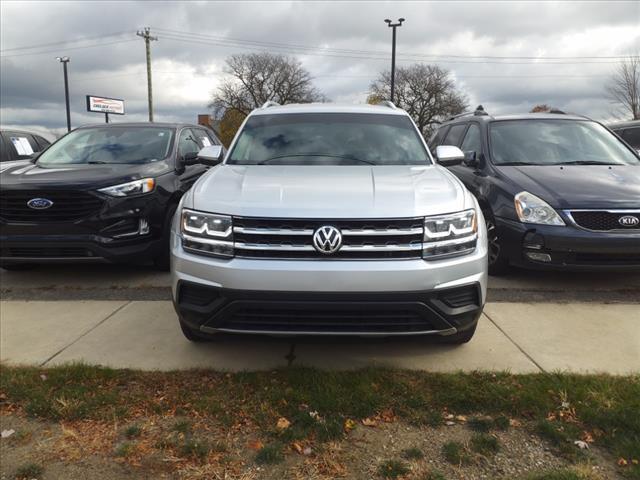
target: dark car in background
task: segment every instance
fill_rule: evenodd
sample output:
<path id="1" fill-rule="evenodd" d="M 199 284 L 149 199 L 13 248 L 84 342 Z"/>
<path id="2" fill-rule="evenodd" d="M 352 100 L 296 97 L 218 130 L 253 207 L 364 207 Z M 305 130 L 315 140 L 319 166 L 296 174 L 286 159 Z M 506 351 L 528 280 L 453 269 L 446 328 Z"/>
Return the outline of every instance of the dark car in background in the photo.
<path id="1" fill-rule="evenodd" d="M 454 117 L 443 123 L 430 141 L 433 150 L 440 145 L 459 146 L 465 155 L 464 161 L 446 165 L 476 196 L 484 213 L 488 229 L 490 273 L 501 274 L 511 265 L 537 269 L 640 269 L 640 158 L 636 152 L 602 125 L 585 117 L 557 113 L 491 116 L 480 108 L 474 112 Z"/>
<path id="2" fill-rule="evenodd" d="M 42 136 L 31 132 L 11 129 L 0 129 L 0 171 L 7 168 L 11 165 L 9 162 L 17 162 L 30 160 L 34 154 L 41 152 L 47 148 L 51 143 Z"/>
<path id="3" fill-rule="evenodd" d="M 22 267 L 29 264 L 49 262 L 138 262 L 151 260 L 162 269 L 168 268 L 168 245 L 171 220 L 181 197 L 216 158 L 207 157 L 201 152 L 214 149 L 218 157 L 222 149 L 219 141 L 211 130 L 194 125 L 152 123 L 129 123 L 81 127 L 64 136 L 30 162 L 12 166 L 0 173 L 0 266 L 7 269 Z"/>
<path id="4" fill-rule="evenodd" d="M 620 122 L 607 125 L 609 128 L 637 151 L 640 152 L 640 120 L 634 120 L 636 121 Z"/>

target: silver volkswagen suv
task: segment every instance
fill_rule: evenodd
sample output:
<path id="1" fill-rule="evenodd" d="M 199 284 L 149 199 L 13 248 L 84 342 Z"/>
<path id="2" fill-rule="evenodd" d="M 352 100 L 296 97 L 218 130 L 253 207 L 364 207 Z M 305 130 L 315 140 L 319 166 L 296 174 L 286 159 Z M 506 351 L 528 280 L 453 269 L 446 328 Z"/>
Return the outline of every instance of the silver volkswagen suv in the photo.
<path id="1" fill-rule="evenodd" d="M 207 147 L 198 154 L 209 165 L 214 157 L 222 162 L 203 175 L 182 199 L 174 219 L 171 247 L 173 300 L 184 336 L 195 342 L 218 332 L 287 335 L 352 335 L 365 336 L 432 335 L 446 343 L 466 343 L 472 338 L 485 301 L 487 278 L 487 236 L 478 202 L 457 178 L 435 162 L 410 116 L 389 102 L 379 105 L 342 106 L 334 104 L 279 105 L 270 102 L 248 115 L 225 156 L 220 147 Z M 438 163 L 448 165 L 462 161 L 463 153 L 455 147 L 438 147 Z"/>

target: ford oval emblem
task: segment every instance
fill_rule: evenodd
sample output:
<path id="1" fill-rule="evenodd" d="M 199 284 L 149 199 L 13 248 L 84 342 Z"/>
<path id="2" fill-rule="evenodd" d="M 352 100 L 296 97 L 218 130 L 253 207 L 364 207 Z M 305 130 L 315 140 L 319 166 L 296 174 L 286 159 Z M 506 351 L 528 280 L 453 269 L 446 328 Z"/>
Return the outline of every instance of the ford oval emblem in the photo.
<path id="1" fill-rule="evenodd" d="M 50 200 L 45 198 L 33 198 L 27 202 L 27 206 L 33 209 L 40 210 L 48 209 L 49 208 L 53 205 L 53 201 Z"/>
<path id="2" fill-rule="evenodd" d="M 640 220 L 638 217 L 630 215 L 625 215 L 627 216 L 623 216 L 618 219 L 619 224 L 625 227 L 635 227 L 639 225 L 640 224 Z"/>

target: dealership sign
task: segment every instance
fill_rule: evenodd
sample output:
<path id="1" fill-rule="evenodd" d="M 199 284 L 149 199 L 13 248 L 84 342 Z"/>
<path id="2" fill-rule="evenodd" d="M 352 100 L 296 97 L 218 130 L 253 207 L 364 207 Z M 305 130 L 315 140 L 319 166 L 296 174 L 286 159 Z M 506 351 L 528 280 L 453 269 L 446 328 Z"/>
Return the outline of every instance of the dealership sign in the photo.
<path id="1" fill-rule="evenodd" d="M 87 95 L 86 97 L 87 107 L 87 111 L 93 112 L 124 115 L 125 113 L 124 100 L 111 98 L 102 97 Z"/>

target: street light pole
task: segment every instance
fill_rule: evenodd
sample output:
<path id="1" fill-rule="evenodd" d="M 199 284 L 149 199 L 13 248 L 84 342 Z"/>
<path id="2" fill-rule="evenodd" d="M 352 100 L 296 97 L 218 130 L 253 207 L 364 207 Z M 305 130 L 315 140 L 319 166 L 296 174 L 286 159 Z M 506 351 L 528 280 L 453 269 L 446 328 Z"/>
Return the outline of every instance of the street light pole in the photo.
<path id="1" fill-rule="evenodd" d="M 392 53 L 391 76 L 391 80 L 390 99 L 392 103 L 394 100 L 395 76 L 395 67 L 396 45 L 396 28 L 402 25 L 405 20 L 404 18 L 399 18 L 397 23 L 392 23 L 391 19 L 385 19 L 385 21 L 392 30 Z"/>
<path id="2" fill-rule="evenodd" d="M 69 132 L 71 129 L 70 110 L 69 97 L 68 76 L 67 65 L 70 60 L 70 58 L 66 56 L 62 57 L 56 57 L 57 60 L 63 64 L 64 81 L 65 91 L 66 114 L 67 124 L 67 131 Z"/>

